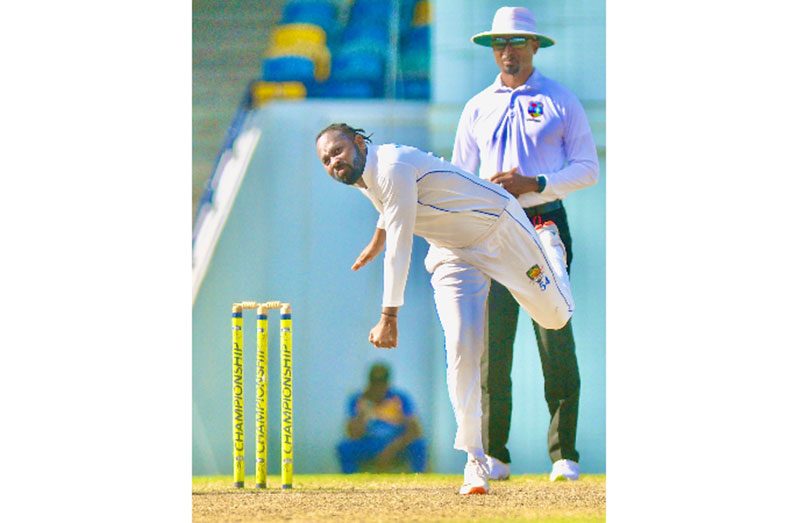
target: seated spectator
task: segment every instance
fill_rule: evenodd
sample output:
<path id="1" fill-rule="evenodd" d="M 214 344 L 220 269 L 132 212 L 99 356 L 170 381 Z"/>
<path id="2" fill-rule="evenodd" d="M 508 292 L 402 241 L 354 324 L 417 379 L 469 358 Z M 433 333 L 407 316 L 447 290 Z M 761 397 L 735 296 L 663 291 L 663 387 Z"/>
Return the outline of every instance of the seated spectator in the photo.
<path id="1" fill-rule="evenodd" d="M 368 384 L 364 392 L 353 394 L 348 403 L 347 438 L 336 447 L 343 474 L 362 471 L 366 468 L 376 471 L 390 471 L 407 464 L 413 472 L 423 472 L 426 467 L 426 443 L 411 400 L 406 394 L 390 387 L 390 369 L 386 364 L 377 363 L 371 367 L 368 378 Z"/>

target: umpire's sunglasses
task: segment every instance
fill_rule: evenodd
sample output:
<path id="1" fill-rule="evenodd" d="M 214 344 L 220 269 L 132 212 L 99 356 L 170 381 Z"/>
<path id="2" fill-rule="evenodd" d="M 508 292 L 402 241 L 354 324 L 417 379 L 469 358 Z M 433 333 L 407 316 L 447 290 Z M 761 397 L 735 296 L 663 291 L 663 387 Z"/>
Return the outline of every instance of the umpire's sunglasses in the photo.
<path id="1" fill-rule="evenodd" d="M 491 43 L 492 48 L 497 50 L 504 49 L 508 44 L 513 48 L 521 48 L 525 46 L 528 40 L 534 40 L 534 38 L 530 38 L 518 36 L 519 37 L 512 37 L 508 38 L 502 37 L 498 37 L 492 38 Z"/>

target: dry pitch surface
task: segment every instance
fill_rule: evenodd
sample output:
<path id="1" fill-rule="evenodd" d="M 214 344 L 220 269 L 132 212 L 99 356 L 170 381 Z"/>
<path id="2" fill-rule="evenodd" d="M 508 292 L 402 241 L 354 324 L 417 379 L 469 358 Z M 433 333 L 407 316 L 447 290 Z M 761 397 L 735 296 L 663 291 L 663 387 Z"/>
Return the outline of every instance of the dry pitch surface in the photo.
<path id="1" fill-rule="evenodd" d="M 351 476 L 335 475 L 295 475 L 293 490 L 281 491 L 279 476 L 268 476 L 268 490 L 253 489 L 253 478 L 248 477 L 245 490 L 232 488 L 230 477 L 194 477 L 192 484 L 193 522 L 244 521 L 482 521 L 488 522 L 523 521 L 605 521 L 606 498 L 604 475 L 587 475 L 575 482 L 550 483 L 545 475 L 514 475 L 509 481 L 491 482 L 491 494 L 480 496 L 461 496 L 456 493 L 463 476 L 432 474 L 356 474 Z"/>

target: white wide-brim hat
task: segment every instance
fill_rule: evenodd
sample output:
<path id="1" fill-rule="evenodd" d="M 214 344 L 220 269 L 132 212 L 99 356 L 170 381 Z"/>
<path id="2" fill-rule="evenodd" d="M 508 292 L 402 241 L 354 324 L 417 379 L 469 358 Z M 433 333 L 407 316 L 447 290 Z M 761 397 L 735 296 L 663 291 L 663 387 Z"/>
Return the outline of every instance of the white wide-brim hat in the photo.
<path id="1" fill-rule="evenodd" d="M 490 47 L 492 38 L 499 36 L 535 36 L 539 40 L 541 48 L 549 47 L 555 44 L 555 41 L 549 37 L 537 32 L 536 27 L 536 21 L 533 14 L 529 9 L 522 7 L 501 7 L 496 12 L 493 21 L 491 30 L 479 33 L 475 35 L 471 38 L 472 42 L 484 46 Z"/>

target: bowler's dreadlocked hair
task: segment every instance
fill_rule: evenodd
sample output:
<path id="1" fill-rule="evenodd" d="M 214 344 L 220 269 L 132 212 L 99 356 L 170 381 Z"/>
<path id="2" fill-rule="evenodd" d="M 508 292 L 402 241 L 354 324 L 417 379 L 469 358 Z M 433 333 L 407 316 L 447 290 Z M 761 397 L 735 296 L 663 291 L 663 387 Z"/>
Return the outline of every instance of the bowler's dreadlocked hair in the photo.
<path id="1" fill-rule="evenodd" d="M 321 136 L 330 131 L 339 131 L 344 133 L 354 140 L 355 136 L 360 136 L 368 143 L 372 143 L 370 138 L 373 134 L 366 135 L 365 130 L 358 128 L 354 128 L 345 123 L 333 123 L 328 126 L 319 132 L 316 138 L 317 142 Z"/>

